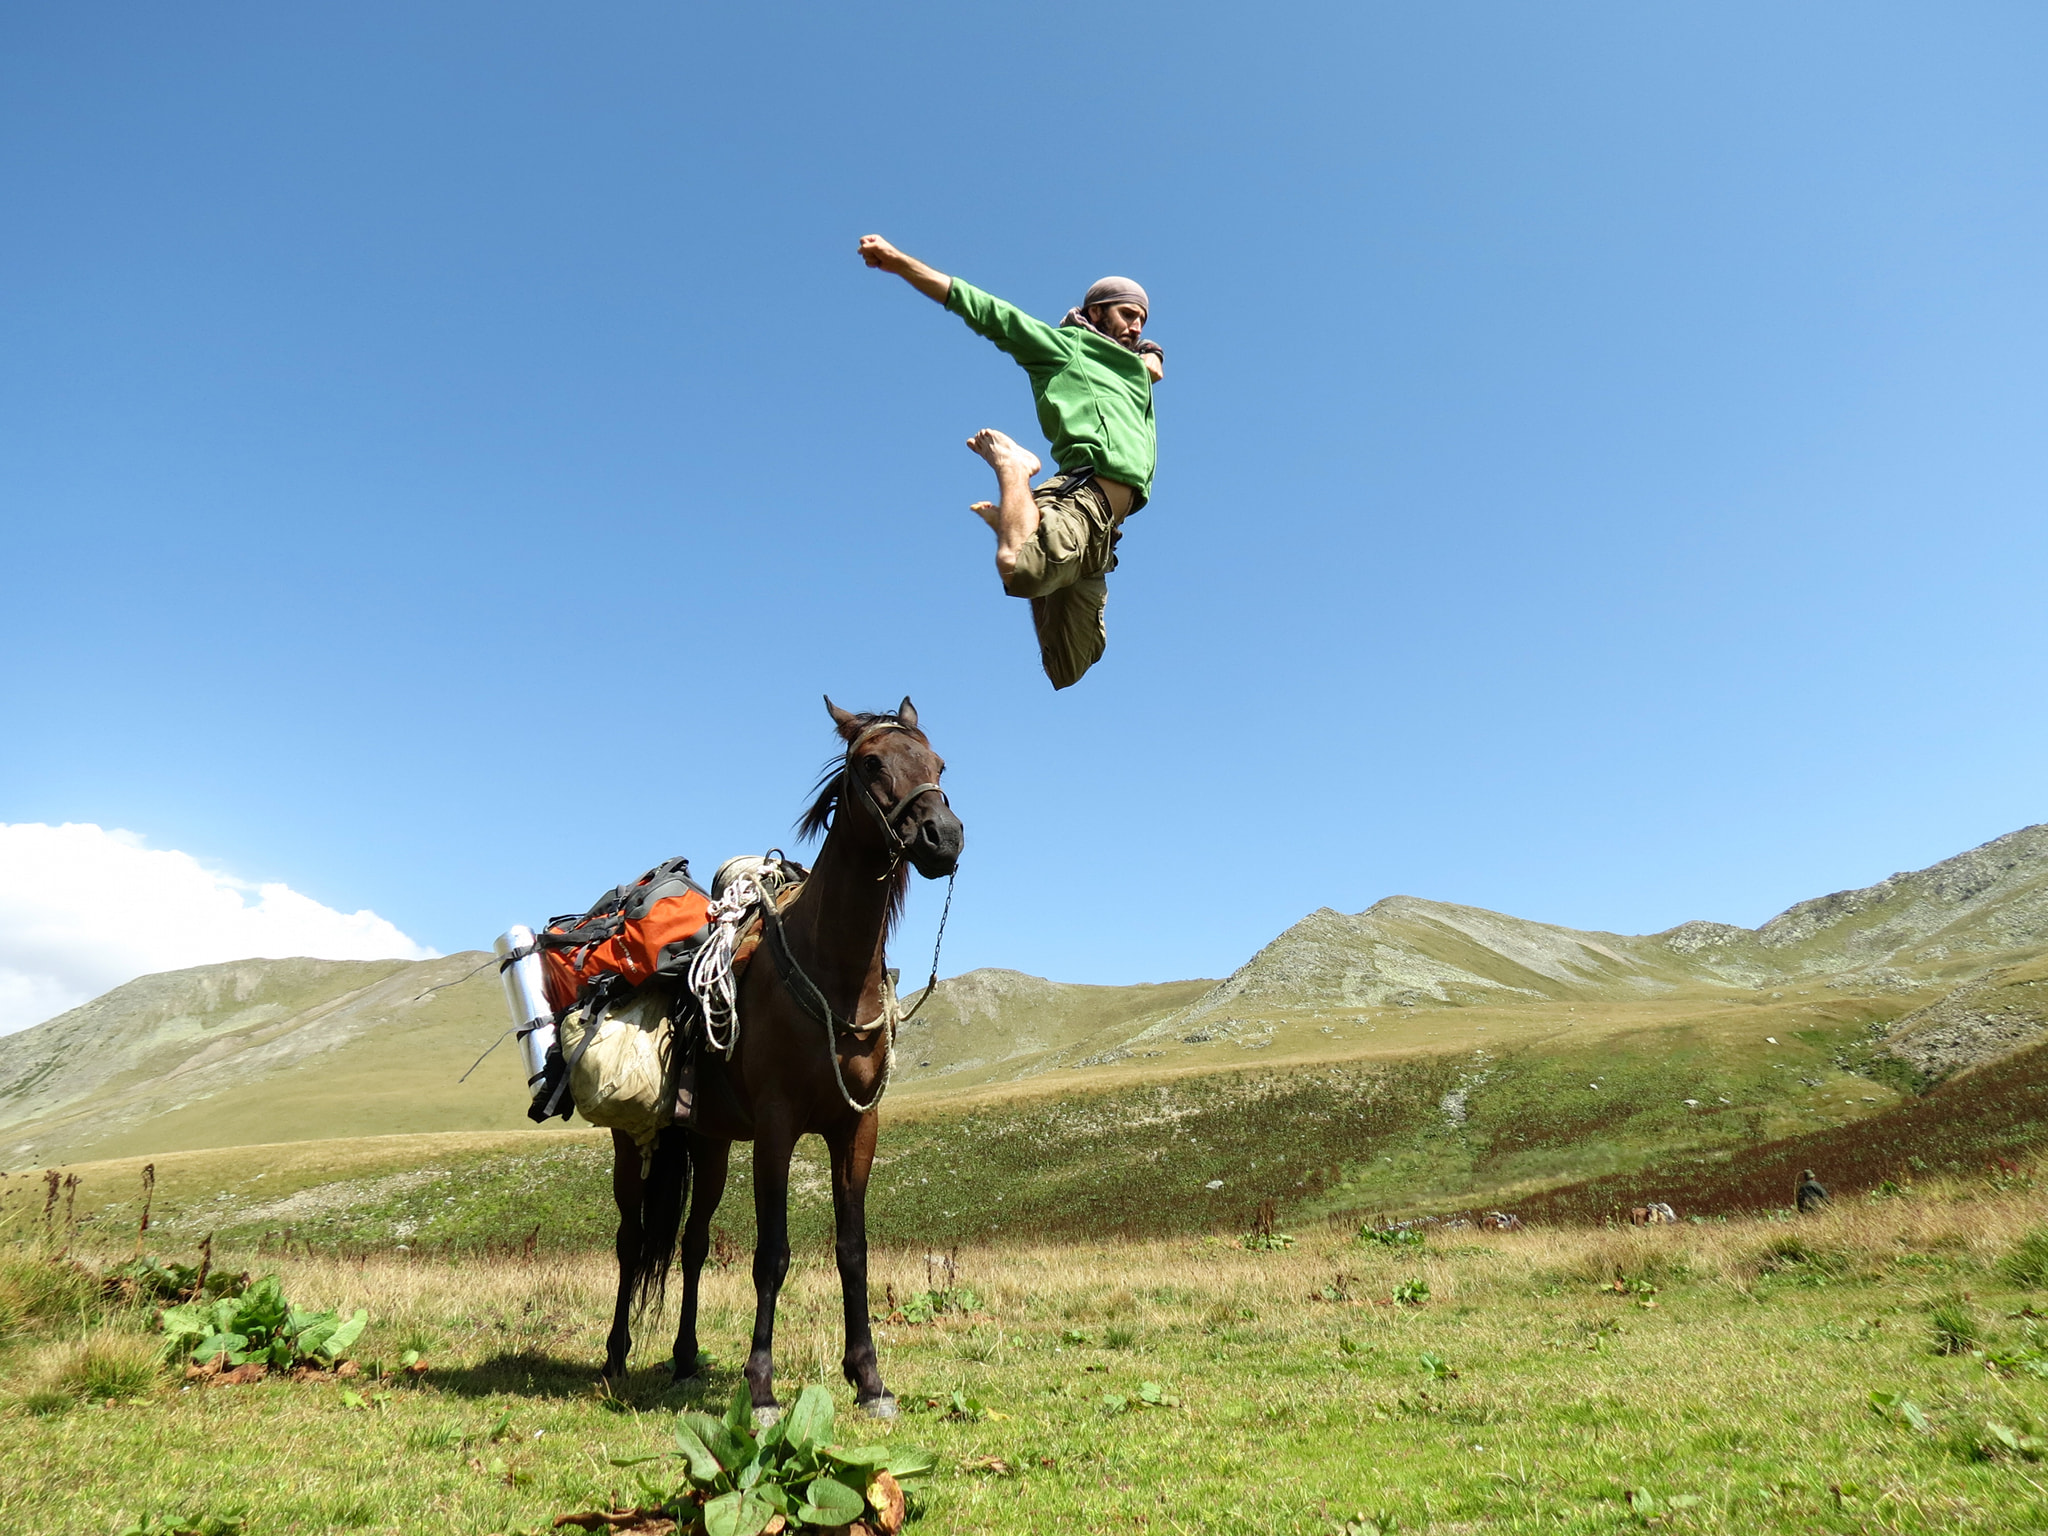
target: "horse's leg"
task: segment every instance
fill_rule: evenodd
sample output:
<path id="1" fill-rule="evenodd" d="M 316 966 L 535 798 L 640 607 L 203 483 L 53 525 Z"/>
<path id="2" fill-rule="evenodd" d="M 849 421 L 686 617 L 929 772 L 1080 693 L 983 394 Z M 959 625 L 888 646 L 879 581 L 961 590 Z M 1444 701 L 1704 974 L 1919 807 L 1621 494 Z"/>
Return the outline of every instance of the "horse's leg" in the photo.
<path id="1" fill-rule="evenodd" d="M 858 1405 L 879 1419 L 896 1417 L 896 1403 L 883 1382 L 873 1341 L 870 1321 L 864 1200 L 878 1133 L 878 1117 L 872 1113 L 860 1117 L 848 1131 L 828 1139 L 831 1153 L 837 1265 L 842 1285 L 846 1346 L 841 1369 L 854 1389 Z"/>
<path id="2" fill-rule="evenodd" d="M 684 1294 L 672 1359 L 672 1375 L 678 1383 L 699 1375 L 697 1326 L 701 1272 L 710 1249 L 710 1226 L 725 1189 L 732 1142 L 691 1134 L 689 1143 L 696 1181 L 681 1242 L 681 1258 L 684 1269 Z"/>
<path id="3" fill-rule="evenodd" d="M 756 1414 L 771 1422 L 780 1412 L 773 1391 L 772 1347 L 777 1299 L 791 1260 L 787 1231 L 787 1200 L 790 1158 L 797 1138 L 786 1109 L 779 1106 L 765 1115 L 757 1115 L 754 1162 L 757 1239 L 752 1271 L 757 1297 L 756 1319 L 745 1374 Z"/>
<path id="4" fill-rule="evenodd" d="M 613 1324 L 607 1339 L 604 1377 L 612 1379 L 624 1378 L 631 1343 L 630 1317 L 636 1282 L 636 1269 L 642 1245 L 642 1185 L 640 1152 L 630 1137 L 614 1129 L 614 1166 L 612 1188 L 620 1219 L 615 1245 L 619 1274 Z"/>

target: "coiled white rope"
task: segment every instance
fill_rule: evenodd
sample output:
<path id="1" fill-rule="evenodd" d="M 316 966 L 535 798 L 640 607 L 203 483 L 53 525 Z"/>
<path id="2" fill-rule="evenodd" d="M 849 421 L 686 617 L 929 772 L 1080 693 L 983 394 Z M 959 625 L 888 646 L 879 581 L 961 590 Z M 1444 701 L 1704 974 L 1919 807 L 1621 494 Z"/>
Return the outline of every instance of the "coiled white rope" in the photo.
<path id="1" fill-rule="evenodd" d="M 690 963 L 686 983 L 700 1007 L 707 1044 L 729 1060 L 737 1046 L 739 1021 L 734 963 L 738 935 L 757 906 L 769 898 L 755 872 L 736 872 L 720 895 L 711 904 L 706 913 L 711 927 Z"/>

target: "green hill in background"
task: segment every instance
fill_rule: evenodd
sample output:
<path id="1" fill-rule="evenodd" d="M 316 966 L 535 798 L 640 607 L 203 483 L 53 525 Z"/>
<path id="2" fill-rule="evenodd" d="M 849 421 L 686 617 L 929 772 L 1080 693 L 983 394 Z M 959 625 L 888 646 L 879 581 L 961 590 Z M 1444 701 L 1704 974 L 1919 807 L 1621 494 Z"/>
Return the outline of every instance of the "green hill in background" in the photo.
<path id="1" fill-rule="evenodd" d="M 517 1094 L 517 1065 L 494 1059 L 463 1085 L 455 1081 L 507 1022 L 495 973 L 468 976 L 486 957 L 473 953 L 422 961 L 249 960 L 139 978 L 47 1023 L 0 1039 L 0 1161 L 8 1165 L 267 1142 L 427 1131 L 509 1129 L 527 1125 Z"/>
<path id="2" fill-rule="evenodd" d="M 1047 1230 L 1163 1230 L 1241 1221 L 1265 1197 L 1298 1216 L 1535 1200 L 1595 1180 L 1619 1190 L 1637 1171 L 1705 1168 L 1790 1139 L 1843 1134 L 1874 1116 L 1908 1129 L 1933 1120 L 1895 1117 L 1934 1084 L 2033 1050 L 2048 1032 L 2048 827 L 2031 827 L 1921 871 L 1800 904 L 1754 930 L 1699 921 L 1646 937 L 1584 932 L 1451 904 L 1394 896 L 1355 916 L 1319 909 L 1276 937 L 1227 979 L 1126 987 L 1075 986 L 990 968 L 947 980 L 901 1035 L 874 1201 L 881 1230 L 955 1240 L 1028 1222 Z M 46 1024 L 0 1040 L 0 1166 L 163 1159 L 208 1220 L 242 1210 L 249 1230 L 436 1232 L 447 1238 L 499 1230 L 569 1167 L 586 1182 L 609 1154 L 585 1133 L 529 1126 L 512 1047 L 457 1081 L 507 1024 L 495 969 L 474 952 L 423 962 L 248 961 L 142 978 Z M 606 1206 L 585 1194 L 554 1229 L 603 1226 Z M 165 1157 L 238 1146 L 247 1154 Z"/>

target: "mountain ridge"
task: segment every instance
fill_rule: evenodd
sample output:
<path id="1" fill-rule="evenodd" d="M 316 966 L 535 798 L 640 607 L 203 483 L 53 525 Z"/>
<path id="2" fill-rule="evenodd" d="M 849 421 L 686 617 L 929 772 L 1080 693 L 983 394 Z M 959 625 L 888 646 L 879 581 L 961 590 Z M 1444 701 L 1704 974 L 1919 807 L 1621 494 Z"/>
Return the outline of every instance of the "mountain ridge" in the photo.
<path id="1" fill-rule="evenodd" d="M 1560 1034 L 1729 1031 L 1767 1004 L 1869 1039 L 1926 1078 L 1945 1077 L 2048 1032 L 2048 988 L 2034 986 L 2036 962 L 2048 963 L 2048 824 L 2025 827 L 1919 871 L 1797 903 L 1754 929 L 1696 919 L 1647 936 L 1572 929 L 1463 905 L 1395 894 L 1354 915 L 1320 907 L 1288 927 L 1225 978 L 1111 987 L 1057 982 L 995 967 L 947 978 L 899 1038 L 898 1103 L 1041 1083 L 1048 1091 L 1138 1075 L 1222 1070 L 1237 1052 L 1273 1050 L 1272 1064 L 1469 1050 L 1531 1049 Z M 527 1125 L 515 1068 L 498 1062 L 457 1081 L 506 1026 L 502 995 L 486 954 L 470 952 L 424 961 L 248 960 L 138 978 L 75 1010 L 0 1040 L 0 1162 L 357 1134 L 519 1130 Z"/>
<path id="2" fill-rule="evenodd" d="M 1878 883 L 1799 902 L 1754 929 L 1696 919 L 1647 936 L 1573 929 L 1457 904 L 1395 894 L 1352 916 L 1322 907 L 1289 927 L 1189 1008 L 1148 1028 L 1151 1039 L 1238 1002 L 1271 1007 L 1469 1005 L 1512 997 L 1558 1002 L 1624 987 L 1649 997 L 1690 985 L 1752 990 L 1776 981 L 1819 975 L 1879 976 L 1915 967 L 1933 974 L 1958 957 L 1987 957 L 2048 946 L 2048 824 L 2025 827 L 1919 871 L 1899 872 Z"/>

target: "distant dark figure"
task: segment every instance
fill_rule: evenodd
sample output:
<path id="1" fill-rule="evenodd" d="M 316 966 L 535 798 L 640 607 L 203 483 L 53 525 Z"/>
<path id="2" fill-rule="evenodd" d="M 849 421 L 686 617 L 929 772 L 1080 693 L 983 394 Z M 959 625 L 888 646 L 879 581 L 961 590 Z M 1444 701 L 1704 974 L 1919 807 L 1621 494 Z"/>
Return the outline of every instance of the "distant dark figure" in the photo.
<path id="1" fill-rule="evenodd" d="M 1827 1189 L 1817 1181 L 1813 1170 L 1807 1168 L 1802 1173 L 1795 1197 L 1798 1210 L 1802 1213 L 1815 1213 L 1825 1209 L 1831 1201 Z"/>

